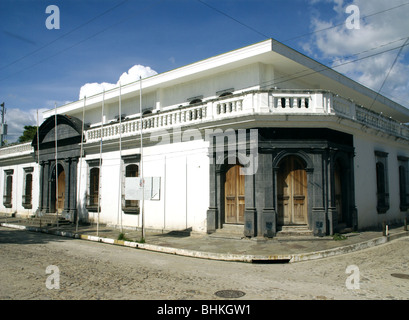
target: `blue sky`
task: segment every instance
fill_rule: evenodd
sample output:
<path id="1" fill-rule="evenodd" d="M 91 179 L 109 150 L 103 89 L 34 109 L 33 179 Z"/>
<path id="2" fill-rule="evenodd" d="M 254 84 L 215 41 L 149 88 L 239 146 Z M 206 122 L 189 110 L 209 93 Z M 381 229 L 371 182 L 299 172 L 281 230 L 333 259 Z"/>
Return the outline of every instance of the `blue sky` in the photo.
<path id="1" fill-rule="evenodd" d="M 190 63 L 261 41 L 267 38 L 273 38 L 345 74 L 375 90 L 381 89 L 383 94 L 406 106 L 409 98 L 409 64 L 408 45 L 404 48 L 395 62 L 399 50 L 409 35 L 409 0 L 218 0 L 0 0 L 0 102 L 5 102 L 7 110 L 6 119 L 9 126 L 8 142 L 14 142 L 21 133 L 24 125 L 36 125 L 36 110 L 49 109 L 78 99 L 81 88 L 88 83 L 116 83 L 122 75 L 136 65 L 148 67 L 158 73 L 164 72 Z M 345 22 L 351 15 L 344 10 L 351 4 L 356 5 L 360 14 L 360 29 L 351 30 L 345 27 Z M 45 22 L 50 15 L 45 12 L 48 5 L 56 5 L 60 12 L 60 29 L 48 29 Z"/>

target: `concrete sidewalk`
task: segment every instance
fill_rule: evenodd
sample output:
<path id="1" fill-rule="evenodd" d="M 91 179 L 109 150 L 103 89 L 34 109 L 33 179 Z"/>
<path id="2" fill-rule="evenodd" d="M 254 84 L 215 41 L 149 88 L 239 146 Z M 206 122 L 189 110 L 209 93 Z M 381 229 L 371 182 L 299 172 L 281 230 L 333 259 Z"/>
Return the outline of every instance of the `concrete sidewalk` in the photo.
<path id="1" fill-rule="evenodd" d="M 118 240 L 121 230 L 104 225 L 98 225 L 78 226 L 78 231 L 75 225 L 70 224 L 66 225 L 44 227 L 30 226 L 28 219 L 12 218 L 0 218 L 0 226 L 61 236 L 135 248 L 145 250 L 191 257 L 227 261 L 232 261 L 256 263 L 281 263 L 307 261 L 356 251 L 383 244 L 401 237 L 409 236 L 409 231 L 404 231 L 404 227 L 390 228 L 388 236 L 383 236 L 382 232 L 376 231 L 370 231 L 344 234 L 345 239 L 336 241 L 330 236 L 319 238 L 311 236 L 279 236 L 272 239 L 248 239 L 221 233 L 210 235 L 197 234 L 185 232 L 160 232 L 146 231 L 145 243 L 140 243 L 141 231 L 135 230 L 123 229 L 124 240 Z"/>

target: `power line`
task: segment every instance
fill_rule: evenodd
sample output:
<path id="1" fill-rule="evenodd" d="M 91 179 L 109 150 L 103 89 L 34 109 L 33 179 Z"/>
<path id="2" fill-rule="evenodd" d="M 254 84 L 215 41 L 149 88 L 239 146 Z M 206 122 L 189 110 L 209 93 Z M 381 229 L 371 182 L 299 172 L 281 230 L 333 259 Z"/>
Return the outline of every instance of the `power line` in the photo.
<path id="1" fill-rule="evenodd" d="M 242 22 L 226 13 L 216 8 L 201 0 L 195 0 L 197 1 L 208 7 L 213 10 L 227 17 L 232 20 L 249 29 L 260 35 L 265 38 L 271 38 L 254 28 Z"/>
<path id="2" fill-rule="evenodd" d="M 225 12 L 212 6 L 205 2 L 201 0 L 195 0 L 211 9 L 223 15 L 245 27 L 264 37 L 265 38 L 271 38 L 271 36 L 269 36 L 254 28 L 233 17 Z M 284 40 L 284 42 L 296 40 L 296 39 L 312 35 L 319 32 L 326 31 L 343 25 L 346 23 L 340 23 L 340 24 L 333 26 L 313 31 L 313 32 L 308 33 L 288 39 Z M 397 6 L 380 11 L 361 17 L 361 19 L 364 19 L 377 15 L 387 12 L 409 5 L 409 1 L 408 3 L 401 4 Z"/>
<path id="3" fill-rule="evenodd" d="M 296 76 L 312 69 L 307 69 L 293 74 L 282 77 L 283 81 L 277 81 L 281 78 L 266 82 L 266 83 L 274 81 L 273 85 L 285 82 L 309 75 L 338 67 L 372 57 L 390 51 L 395 50 L 400 47 L 396 47 L 378 53 L 361 58 L 345 62 L 330 68 L 323 65 L 323 68 L 319 70 L 315 70 L 307 74 Z M 131 16 L 107 27 L 80 41 L 70 46 L 65 48 L 54 54 L 32 65 L 17 72 L 20 73 L 28 69 L 38 65 L 86 41 L 131 18 Z M 60 39 L 77 30 L 93 21 L 127 2 L 129 0 L 125 0 L 120 3 L 72 30 L 39 49 L 37 51 L 45 47 L 50 45 Z M 268 36 L 246 24 L 236 19 L 224 12 L 208 4 L 201 0 L 196 0 L 199 2 L 213 10 L 214 10 L 234 21 L 264 37 L 269 38 Z M 356 54 L 352 54 L 350 57 L 359 55 L 370 51 L 375 50 L 406 38 L 396 40 L 379 46 L 375 48 L 369 49 Z M 386 12 L 408 5 L 409 3 L 406 3 L 401 5 L 371 14 L 364 17 L 365 18 Z M 11 75 L 0 80 L 3 81 L 14 75 Z M 399 53 L 402 51 L 403 47 L 407 46 L 406 41 Z M 321 32 L 323 30 L 318 30 L 312 33 Z M 348 58 L 347 56 L 342 59 Z M 16 61 L 11 64 L 14 64 Z"/>
<path id="4" fill-rule="evenodd" d="M 380 88 L 377 93 L 377 94 L 372 103 L 369 109 L 371 109 L 376 101 L 388 78 L 398 59 L 403 49 L 407 44 L 409 40 L 409 37 L 408 37 L 403 45 L 401 46 L 399 51 L 395 58 L 395 59 L 384 80 Z"/>
<path id="5" fill-rule="evenodd" d="M 284 42 L 291 41 L 308 36 L 310 36 L 317 33 L 330 30 L 344 25 L 346 24 L 344 22 L 333 26 L 324 28 L 307 33 L 304 34 L 299 36 L 295 36 L 295 37 L 284 40 Z M 394 7 L 377 12 L 361 17 L 361 19 L 364 19 L 390 11 L 409 5 L 409 2 Z"/>
<path id="6" fill-rule="evenodd" d="M 50 59 L 83 43 L 108 30 L 132 18 L 133 18 L 134 14 L 133 14 L 123 19 L 118 22 L 108 26 L 105 28 L 91 35 L 86 38 L 75 43 L 49 56 L 33 64 L 14 73 L 4 78 L 0 79 L 0 83 L 1 82 L 10 78 L 17 74 L 18 74 L 34 67 Z M 146 8 L 147 9 L 152 7 L 158 4 L 160 2 L 157 2 L 152 5 Z M 141 13 L 141 10 L 136 13 Z M 79 27 L 75 28 L 79 30 Z M 129 0 L 126 0 L 123 2 L 127 1 Z"/>
<path id="7" fill-rule="evenodd" d="M 396 50 L 396 49 L 405 47 L 409 45 L 407 42 L 404 45 L 391 48 L 360 58 L 354 60 L 344 61 L 337 65 L 330 67 L 323 65 L 322 64 L 323 68 L 309 73 L 301 76 L 278 82 L 274 82 L 274 84 L 277 84 L 285 82 L 316 73 L 323 72 L 321 71 L 329 70 L 349 64 L 353 63 L 370 58 L 392 51 Z M 377 47 L 363 51 L 359 53 L 353 54 L 347 57 L 348 58 L 355 56 L 384 47 L 391 44 L 408 38 L 403 38 L 398 40 L 393 41 L 386 44 L 383 44 Z M 309 67 L 305 69 L 297 72 L 290 75 L 283 76 L 278 79 L 285 79 L 289 77 L 304 73 L 311 70 Z M 268 83 L 276 80 L 267 81 L 263 83 Z M 334 61 L 341 61 L 345 59 L 338 59 Z"/>
<path id="8" fill-rule="evenodd" d="M 342 58 L 346 59 L 352 56 L 356 56 L 366 52 L 368 52 L 401 40 L 406 39 L 405 43 L 401 46 L 399 51 L 380 88 L 376 96 L 369 109 L 371 109 L 373 105 L 378 97 L 400 55 L 403 49 L 408 44 L 409 38 L 402 38 L 404 39 L 397 40 L 365 51 Z M 284 81 L 278 82 L 274 82 L 274 84 L 285 82 L 309 75 L 338 67 L 365 59 L 397 49 L 400 47 L 396 47 L 391 49 L 380 52 L 372 55 L 354 60 L 345 62 L 331 68 L 325 66 L 323 69 L 316 71 L 315 70 L 311 73 L 294 78 L 288 79 Z M 208 4 L 201 0 L 196 0 L 199 2 L 217 12 L 223 15 L 245 27 L 264 37 L 269 38 L 268 36 L 252 27 L 244 23 L 224 12 Z M 336 28 L 340 26 L 344 25 L 344 23 L 340 23 L 340 24 L 333 26 L 321 29 L 295 37 L 285 40 L 285 42 L 295 40 L 303 37 L 312 35 L 321 32 Z M 365 19 L 371 17 L 403 7 L 409 5 L 409 2 L 407 2 L 394 7 L 383 10 L 361 17 L 361 19 Z M 298 73 L 300 73 L 308 70 L 305 70 Z"/>
<path id="9" fill-rule="evenodd" d="M 363 60 L 395 50 L 399 48 L 403 49 L 404 47 L 409 46 L 408 40 L 404 45 L 392 48 L 372 54 L 361 58 L 357 58 L 357 59 L 344 62 L 334 66 L 330 67 L 323 65 L 320 69 L 304 74 L 303 73 L 312 69 L 305 69 L 295 73 L 278 78 L 279 79 L 286 79 L 282 81 L 276 81 L 277 79 L 272 80 L 263 82 L 260 84 L 264 84 L 267 85 L 271 83 L 270 85 L 274 85 L 287 82 L 291 80 L 295 80 L 300 78 L 327 70 L 332 70 L 335 68 L 343 66 L 349 64 L 357 62 Z M 301 75 L 297 76 L 295 76 L 299 74 Z M 289 77 L 293 77 L 291 78 L 287 78 Z"/>
<path id="10" fill-rule="evenodd" d="M 2 70 L 38 52 L 45 48 L 49 47 L 51 45 L 61 39 L 69 35 L 87 25 L 108 13 L 123 5 L 124 4 L 130 0 L 125 0 L 120 3 L 108 9 L 100 14 L 96 16 L 84 23 L 80 25 L 68 32 L 55 39 L 41 47 L 19 58 L 4 66 L 0 67 L 0 70 Z"/>

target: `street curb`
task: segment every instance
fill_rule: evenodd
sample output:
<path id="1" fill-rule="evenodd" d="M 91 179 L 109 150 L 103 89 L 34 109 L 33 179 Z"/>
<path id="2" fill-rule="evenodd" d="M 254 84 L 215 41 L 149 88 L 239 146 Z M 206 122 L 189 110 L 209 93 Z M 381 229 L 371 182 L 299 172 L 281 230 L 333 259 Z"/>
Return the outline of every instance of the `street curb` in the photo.
<path id="1" fill-rule="evenodd" d="M 409 236 L 409 231 L 404 231 L 388 236 L 384 236 L 355 244 L 319 251 L 305 253 L 284 255 L 246 255 L 226 253 L 215 253 L 161 246 L 157 245 L 127 241 L 88 235 L 84 235 L 66 231 L 48 230 L 43 228 L 19 225 L 7 223 L 1 223 L 0 226 L 5 227 L 34 232 L 38 232 L 65 237 L 77 239 L 104 243 L 106 244 L 117 245 L 161 253 L 171 254 L 195 258 L 233 262 L 260 263 L 290 263 L 315 260 L 353 252 L 381 245 L 403 237 Z"/>

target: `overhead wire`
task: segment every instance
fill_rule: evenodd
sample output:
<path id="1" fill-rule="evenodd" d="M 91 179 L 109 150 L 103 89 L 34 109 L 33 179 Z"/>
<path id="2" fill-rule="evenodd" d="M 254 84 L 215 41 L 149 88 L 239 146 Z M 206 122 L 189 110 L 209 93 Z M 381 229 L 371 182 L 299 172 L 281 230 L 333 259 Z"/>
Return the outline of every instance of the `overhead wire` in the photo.
<path id="1" fill-rule="evenodd" d="M 20 73 L 30 69 L 54 57 L 75 47 L 93 38 L 118 25 L 123 23 L 128 20 L 129 20 L 134 17 L 134 14 L 132 14 L 127 17 L 102 29 L 83 39 L 69 46 L 64 48 L 57 52 L 45 58 L 40 60 L 35 63 L 16 72 L 12 74 L 0 79 L 0 83 L 1 82 L 10 78 Z M 145 8 L 146 9 L 150 8 L 159 4 L 158 0 L 156 3 Z M 84 24 L 74 29 L 77 30 L 84 25 L 86 24 Z M 139 14 L 143 11 L 139 10 L 138 10 L 138 14 Z M 91 20 L 92 21 L 96 19 L 96 17 Z M 56 39 L 53 43 L 57 41 L 59 39 Z M 125 0 L 122 2 L 128 1 L 130 0 Z M 115 6 L 118 7 L 119 5 Z M 103 14 L 99 15 L 100 16 Z M 72 30 L 71 33 L 73 32 Z"/>
<path id="2" fill-rule="evenodd" d="M 241 21 L 222 11 L 213 6 L 212 6 L 205 2 L 201 0 L 195 0 L 197 1 L 211 9 L 225 16 L 234 21 L 247 28 L 264 37 L 265 38 L 271 38 L 258 30 L 246 24 Z"/>
<path id="3" fill-rule="evenodd" d="M 79 41 L 59 51 L 52 55 L 37 62 L 36 63 L 0 80 L 0 82 L 5 80 L 18 73 L 23 72 L 44 62 L 74 47 L 79 45 L 100 34 L 113 27 L 122 23 L 127 20 L 128 20 L 133 16 L 130 16 L 99 31 L 82 40 Z M 7 66 L 3 66 L 0 70 L 5 68 L 47 47 L 61 39 L 85 26 L 93 21 L 110 12 L 129 1 L 130 0 L 125 0 L 110 8 L 70 31 L 40 48 L 30 53 L 25 56 L 14 61 Z M 291 75 L 284 76 L 285 80 L 272 83 L 274 84 L 278 84 L 292 80 L 329 69 L 331 69 L 372 57 L 399 48 L 397 47 L 361 58 L 344 62 L 338 65 L 330 67 L 322 66 L 324 67 L 304 75 L 298 75 L 311 69 L 300 71 Z M 266 38 L 270 38 L 269 36 L 245 23 L 235 18 L 223 11 L 201 0 L 195 0 L 200 3 L 234 21 L 260 35 Z M 343 60 L 383 47 L 407 38 L 402 38 L 377 47 L 344 57 L 338 60 Z M 377 15 L 409 5 L 409 2 L 364 16 L 363 19 Z M 344 24 L 340 24 L 338 25 L 322 29 L 286 40 L 289 41 L 310 35 L 337 27 Z M 405 42 L 398 55 L 399 56 L 403 48 L 407 46 L 407 43 Z M 396 59 L 393 65 L 395 65 Z M 391 70 L 387 73 L 389 74 Z M 385 78 L 385 83 L 387 78 Z"/>
<path id="4" fill-rule="evenodd" d="M 277 79 L 267 81 L 261 83 L 268 85 L 268 83 L 272 82 L 272 85 L 283 83 L 288 81 L 293 80 L 310 75 L 315 73 L 319 73 L 326 70 L 331 70 L 335 68 L 340 67 L 352 63 L 363 60 L 383 54 L 392 51 L 405 47 L 409 46 L 409 43 L 405 42 L 404 46 L 399 46 L 387 49 L 370 55 L 353 60 L 345 61 L 331 67 L 326 66 L 322 64 L 322 68 L 303 74 L 302 73 L 306 72 L 311 70 L 311 68 L 307 68 L 292 74 L 283 76 L 277 80 L 283 79 L 287 79 L 285 80 L 276 82 Z M 386 45 L 381 45 L 381 46 L 364 51 L 366 52 L 377 49 Z M 359 53 L 348 56 L 350 57 L 362 54 Z M 345 59 L 337 59 L 336 61 L 341 61 Z M 287 78 L 291 76 L 293 78 Z M 392 41 L 395 42 L 397 41 Z"/>
<path id="5" fill-rule="evenodd" d="M 195 0 L 198 2 L 219 13 L 238 23 L 243 26 L 256 33 L 266 38 L 273 38 L 264 33 L 237 19 L 225 12 L 209 4 L 202 0 Z M 345 24 L 346 23 L 341 23 L 336 25 L 317 30 L 287 39 L 282 42 L 292 41 L 297 39 L 315 34 L 321 32 L 336 28 Z M 406 2 L 397 6 L 369 14 L 361 17 L 361 19 L 365 19 L 374 16 L 387 12 L 409 5 L 409 2 Z"/>
<path id="6" fill-rule="evenodd" d="M 329 30 L 345 25 L 344 21 L 343 23 L 342 23 L 332 26 L 320 29 L 291 38 L 284 40 L 284 42 L 291 41 L 318 33 Z M 387 12 L 409 5 L 409 2 L 396 6 L 388 9 L 387 9 L 370 14 L 366 15 L 361 17 L 361 19 L 364 19 Z"/>
<path id="7" fill-rule="evenodd" d="M 110 8 L 98 15 L 61 36 L 41 47 L 18 59 L 12 62 L 7 65 L 0 68 L 1 70 L 10 66 L 47 47 L 61 39 L 76 31 L 115 9 L 129 1 L 130 0 L 125 0 Z M 43 59 L 28 67 L 16 72 L 16 74 L 36 66 L 41 63 L 60 54 L 65 51 L 85 42 L 94 37 L 119 24 L 129 19 L 130 18 L 126 18 L 117 23 L 110 26 L 101 30 L 86 38 L 77 42 L 72 45 L 61 50 L 54 54 Z M 195 0 L 200 3 L 217 12 L 223 15 L 258 34 L 266 38 L 270 38 L 269 36 L 241 21 L 237 19 L 217 8 L 201 0 Z M 393 10 L 404 6 L 409 5 L 409 2 L 400 5 L 364 16 L 363 18 L 369 17 Z M 293 38 L 287 40 L 285 41 L 290 41 L 302 37 L 326 30 L 328 30 L 336 27 L 342 25 L 342 24 L 319 30 Z M 9 78 L 15 74 L 13 74 L 0 80 L 3 81 Z"/>
<path id="8" fill-rule="evenodd" d="M 405 47 L 408 45 L 409 38 L 403 38 L 380 46 L 376 48 L 370 49 L 357 54 L 353 54 L 348 57 L 348 56 L 338 60 L 344 60 L 352 56 L 354 56 L 385 46 L 394 42 L 400 41 L 406 39 L 405 43 L 401 46 L 386 50 L 366 57 L 353 60 L 345 62 L 335 66 L 329 67 L 325 66 L 319 70 L 315 70 L 311 73 L 279 82 L 275 82 L 274 84 L 278 84 L 316 73 L 335 68 L 362 60 L 400 48 L 400 49 L 392 65 L 387 74 L 370 107 L 371 109 L 379 96 L 385 84 L 403 49 Z M 212 6 L 201 0 L 196 0 L 204 5 L 221 14 L 264 37 L 271 38 L 258 30 L 242 22 L 223 11 Z M 333 26 L 321 29 L 308 33 L 285 40 L 285 42 L 292 41 L 303 37 L 310 36 L 317 33 L 330 30 L 345 25 L 343 23 Z M 403 7 L 409 5 L 409 2 L 407 2 L 397 6 L 383 10 L 370 14 L 361 17 L 361 19 L 365 19 L 371 17 Z M 304 71 L 301 71 L 294 74 L 297 74 Z M 277 40 L 271 39 L 275 42 Z"/>
<path id="9" fill-rule="evenodd" d="M 20 61 L 28 57 L 33 55 L 38 52 L 46 48 L 69 35 L 82 28 L 87 25 L 103 16 L 121 6 L 130 0 L 123 0 L 123 1 L 116 5 L 108 9 L 94 17 L 82 24 L 78 26 L 66 33 L 60 36 L 44 45 L 13 61 L 6 65 L 0 67 L 0 71 L 11 66 Z"/>
<path id="10" fill-rule="evenodd" d="M 408 37 L 405 42 L 400 48 L 398 53 L 395 58 L 393 63 L 388 72 L 380 88 L 377 93 L 376 97 L 373 100 L 369 109 L 371 110 L 373 106 L 380 94 L 385 84 L 399 57 L 404 47 L 408 44 L 409 38 L 409 37 Z"/>

